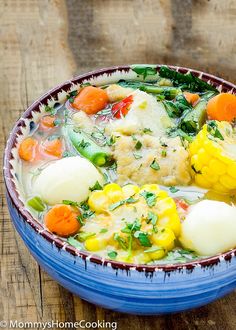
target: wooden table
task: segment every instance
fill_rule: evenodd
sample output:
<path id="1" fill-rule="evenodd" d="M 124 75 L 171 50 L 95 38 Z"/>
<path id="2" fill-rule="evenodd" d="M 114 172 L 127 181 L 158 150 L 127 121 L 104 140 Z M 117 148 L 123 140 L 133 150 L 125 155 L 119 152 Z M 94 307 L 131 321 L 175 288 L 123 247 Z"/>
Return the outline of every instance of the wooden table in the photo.
<path id="1" fill-rule="evenodd" d="M 0 49 L 1 58 L 0 67 L 2 76 L 0 89 L 1 129 L 0 144 L 3 151 L 7 136 L 15 121 L 34 99 L 50 88 L 74 75 L 104 66 L 132 63 L 166 63 L 187 66 L 212 73 L 236 83 L 236 1 L 204 0 L 193 1 L 189 0 L 95 0 L 50 0 L 1 0 L 0 5 L 1 16 Z M 30 255 L 15 231 L 10 220 L 4 197 L 3 179 L 1 179 L 1 227 L 0 319 L 24 321 L 47 321 L 51 320 L 68 321 L 84 319 L 88 321 L 102 320 L 118 322 L 118 329 L 124 330 L 133 329 L 203 329 L 236 330 L 236 294 L 233 293 L 222 299 L 207 306 L 191 311 L 174 315 L 147 317 L 132 316 L 111 312 L 82 301 L 61 287 L 44 273 Z"/>

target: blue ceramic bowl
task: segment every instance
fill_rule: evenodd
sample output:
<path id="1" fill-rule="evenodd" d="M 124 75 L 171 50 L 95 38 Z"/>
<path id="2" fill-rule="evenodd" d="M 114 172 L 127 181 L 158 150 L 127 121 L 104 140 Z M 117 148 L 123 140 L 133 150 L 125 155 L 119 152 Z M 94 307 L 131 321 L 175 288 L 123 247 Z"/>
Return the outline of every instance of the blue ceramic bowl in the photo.
<path id="1" fill-rule="evenodd" d="M 21 186 L 18 180 L 18 174 L 20 170 L 17 149 L 17 145 L 28 133 L 30 128 L 40 115 L 42 111 L 42 105 L 64 101 L 67 92 L 74 88 L 76 84 L 88 81 L 95 85 L 99 85 L 116 82 L 120 79 L 142 79 L 128 66 L 103 69 L 79 76 L 57 87 L 45 94 L 32 104 L 29 108 L 17 122 L 11 133 L 5 150 L 4 167 L 4 173 L 8 206 L 14 224 L 18 232 L 31 253 L 43 269 L 54 279 L 63 286 L 83 299 L 106 308 L 121 312 L 149 315 L 177 312 L 197 307 L 211 302 L 223 296 L 236 288 L 236 249 L 223 254 L 189 263 L 152 266 L 128 264 L 103 259 L 85 252 L 79 251 L 51 233 L 26 210 L 21 199 Z M 185 73 L 189 71 L 214 85 L 221 91 L 228 91 L 236 93 L 236 87 L 232 84 L 210 75 L 197 71 L 182 68 L 172 67 L 176 70 Z M 156 65 L 157 72 L 160 66 Z"/>

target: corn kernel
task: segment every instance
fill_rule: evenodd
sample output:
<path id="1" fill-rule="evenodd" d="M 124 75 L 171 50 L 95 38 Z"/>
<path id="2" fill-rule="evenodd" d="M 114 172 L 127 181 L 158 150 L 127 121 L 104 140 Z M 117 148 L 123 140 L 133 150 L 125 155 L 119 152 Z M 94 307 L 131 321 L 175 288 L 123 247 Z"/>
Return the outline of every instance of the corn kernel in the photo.
<path id="1" fill-rule="evenodd" d="M 124 196 L 125 199 L 130 197 L 138 193 L 139 193 L 140 189 L 138 186 L 132 184 L 128 184 L 124 186 L 123 185 L 122 189 Z"/>
<path id="2" fill-rule="evenodd" d="M 236 179 L 235 179 L 232 177 L 226 174 L 220 177 L 219 181 L 222 185 L 223 186 L 230 190 L 236 189 Z"/>
<path id="3" fill-rule="evenodd" d="M 214 184 L 212 188 L 213 190 L 219 193 L 221 193 L 225 194 L 229 192 L 229 190 L 220 183 L 218 182 Z"/>
<path id="4" fill-rule="evenodd" d="M 236 163 L 235 161 L 233 162 L 229 165 L 227 169 L 227 173 L 231 176 L 236 179 Z"/>
<path id="5" fill-rule="evenodd" d="M 159 250 L 152 252 L 147 253 L 149 252 L 145 253 L 148 254 L 149 254 L 150 258 L 153 260 L 157 260 L 162 259 L 165 255 L 166 253 L 164 249 L 159 249 Z"/>
<path id="6" fill-rule="evenodd" d="M 151 192 L 157 194 L 159 194 L 160 190 L 159 186 L 156 184 L 146 184 L 142 186 L 140 190 L 140 192 L 146 191 Z"/>
<path id="7" fill-rule="evenodd" d="M 204 148 L 200 148 L 197 155 L 198 155 L 198 161 L 204 165 L 207 165 L 211 159 L 211 158 L 207 153 Z"/>
<path id="8" fill-rule="evenodd" d="M 212 172 L 213 173 L 219 175 L 221 175 L 225 173 L 226 171 L 226 165 L 219 161 L 220 160 L 215 159 L 211 159 L 209 163 L 209 168 Z"/>
<path id="9" fill-rule="evenodd" d="M 109 200 L 113 203 L 115 203 L 123 199 L 124 199 L 124 195 L 122 189 L 119 185 L 115 183 L 110 183 L 112 184 L 107 184 L 104 188 L 104 193 L 108 196 Z"/>
<path id="10" fill-rule="evenodd" d="M 170 215 L 167 217 L 162 218 L 158 220 L 158 225 L 160 225 L 162 227 L 167 227 L 171 229 L 174 233 L 176 237 L 178 237 L 180 233 L 180 228 L 181 226 L 180 219 L 177 212 L 174 212 L 174 213 Z"/>
<path id="11" fill-rule="evenodd" d="M 211 182 L 209 183 L 214 183 L 218 182 L 219 178 L 220 177 L 216 174 L 213 174 L 211 170 L 208 168 L 210 167 L 204 166 L 201 171 L 202 173 L 202 177 L 203 175 L 204 180 Z"/>
<path id="12" fill-rule="evenodd" d="M 212 183 L 209 181 L 204 177 L 203 176 L 202 174 L 196 174 L 195 176 L 195 180 L 196 184 L 200 186 L 201 187 L 208 189 L 212 186 Z"/>
<path id="13" fill-rule="evenodd" d="M 106 246 L 106 241 L 104 239 L 96 238 L 88 238 L 85 242 L 84 244 L 86 249 L 89 251 L 98 251 L 104 249 Z"/>
<path id="14" fill-rule="evenodd" d="M 164 248 L 169 246 L 175 239 L 175 237 L 174 233 L 170 228 L 166 227 L 160 228 L 162 227 L 158 228 L 158 232 L 152 235 L 151 238 L 152 242 L 158 246 L 160 246 Z"/>
<path id="15" fill-rule="evenodd" d="M 91 210 L 97 212 L 97 213 L 101 213 L 105 211 L 108 208 L 109 204 L 109 200 L 107 196 L 104 192 L 105 191 L 93 191 L 89 197 L 88 202 L 88 204 Z"/>
<path id="16" fill-rule="evenodd" d="M 176 205 L 174 201 L 171 197 L 167 197 L 157 201 L 159 202 L 155 205 L 155 209 L 159 217 L 163 217 L 164 216 L 175 212 L 176 210 Z"/>

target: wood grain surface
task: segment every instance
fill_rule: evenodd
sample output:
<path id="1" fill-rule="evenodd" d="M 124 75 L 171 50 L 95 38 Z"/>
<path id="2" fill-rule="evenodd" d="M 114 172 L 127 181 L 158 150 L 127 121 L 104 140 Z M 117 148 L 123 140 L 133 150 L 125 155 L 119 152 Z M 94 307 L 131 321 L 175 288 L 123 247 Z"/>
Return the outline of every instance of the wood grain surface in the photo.
<path id="1" fill-rule="evenodd" d="M 223 0 L 93 0 L 0 0 L 1 23 L 0 38 L 0 68 L 1 76 L 0 87 L 1 95 L 0 100 L 1 122 L 0 148 L 3 153 L 7 136 L 15 121 L 33 100 L 55 85 L 77 74 L 101 67 L 112 65 L 135 63 L 163 63 L 187 66 L 215 74 L 236 83 L 236 0 Z M 99 320 L 116 321 L 120 330 L 187 329 L 207 329 L 232 330 L 236 329 L 236 293 L 231 294 L 222 299 L 207 306 L 191 311 L 173 315 L 149 317 L 132 316 L 108 311 L 82 301 L 61 287 L 43 272 L 31 256 L 12 226 L 5 202 L 3 180 L 1 176 L 0 255 L 0 320 L 36 321 L 72 321 L 79 320 L 94 321 Z"/>

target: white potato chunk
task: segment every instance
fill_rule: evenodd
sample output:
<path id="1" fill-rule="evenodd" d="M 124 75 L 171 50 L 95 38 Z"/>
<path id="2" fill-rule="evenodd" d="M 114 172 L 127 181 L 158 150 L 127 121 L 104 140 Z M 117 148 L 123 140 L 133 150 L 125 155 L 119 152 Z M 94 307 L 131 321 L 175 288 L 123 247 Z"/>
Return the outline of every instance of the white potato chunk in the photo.
<path id="1" fill-rule="evenodd" d="M 223 202 L 208 200 L 204 200 L 190 207 L 188 215 L 182 224 L 181 237 L 180 239 L 185 248 L 191 249 L 195 251 L 200 255 L 213 255 L 224 252 L 236 247 L 236 206 L 231 206 Z"/>
<path id="2" fill-rule="evenodd" d="M 110 84 L 106 90 L 108 97 L 110 102 L 115 102 L 119 101 L 123 99 L 133 92 L 133 89 L 131 88 L 126 88 L 116 84 Z"/>
<path id="3" fill-rule="evenodd" d="M 97 180 L 101 184 L 103 184 L 103 177 L 93 164 L 86 159 L 76 156 L 74 157 L 69 157 L 58 160 L 49 165 L 40 173 L 35 182 L 33 189 L 35 194 L 40 196 L 44 201 L 50 205 L 60 203 L 64 200 L 71 200 L 80 203 L 88 198 L 89 191 L 89 187 L 93 187 Z"/>

